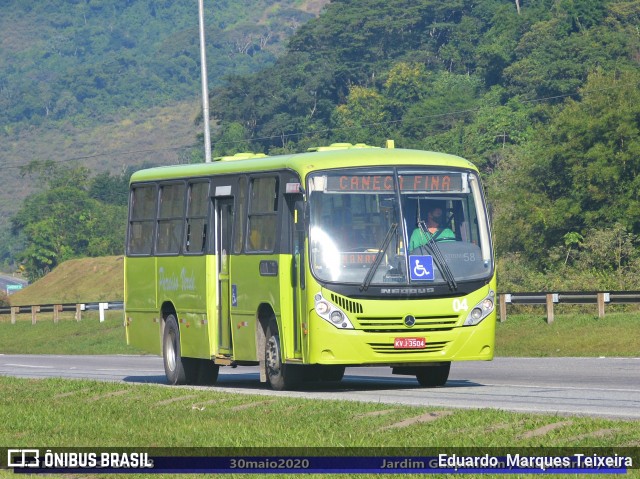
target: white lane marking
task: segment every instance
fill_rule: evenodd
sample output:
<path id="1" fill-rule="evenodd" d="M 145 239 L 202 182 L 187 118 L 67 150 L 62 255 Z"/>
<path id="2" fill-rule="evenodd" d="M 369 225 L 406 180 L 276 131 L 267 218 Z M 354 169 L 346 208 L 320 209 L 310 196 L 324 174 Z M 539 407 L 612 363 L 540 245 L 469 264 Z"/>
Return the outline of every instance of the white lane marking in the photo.
<path id="1" fill-rule="evenodd" d="M 598 391 L 607 392 L 635 392 L 640 393 L 640 389 L 624 389 L 606 388 L 584 387 L 569 386 L 547 385 L 533 385 L 511 384 L 503 384 L 481 383 L 482 386 L 503 387 L 523 388 L 540 389 L 576 390 Z M 476 388 L 479 386 L 456 386 L 456 389 L 461 388 Z"/>
<path id="2" fill-rule="evenodd" d="M 123 372 L 146 373 L 158 373 L 162 372 L 163 374 L 164 370 L 162 369 L 132 369 L 114 368 L 110 369 L 104 368 L 99 368 L 95 370 L 97 371 L 114 372 Z"/>
<path id="3" fill-rule="evenodd" d="M 53 366 L 34 365 L 16 364 L 6 363 L 4 366 L 18 367 L 31 368 L 50 369 L 55 369 L 55 367 Z"/>

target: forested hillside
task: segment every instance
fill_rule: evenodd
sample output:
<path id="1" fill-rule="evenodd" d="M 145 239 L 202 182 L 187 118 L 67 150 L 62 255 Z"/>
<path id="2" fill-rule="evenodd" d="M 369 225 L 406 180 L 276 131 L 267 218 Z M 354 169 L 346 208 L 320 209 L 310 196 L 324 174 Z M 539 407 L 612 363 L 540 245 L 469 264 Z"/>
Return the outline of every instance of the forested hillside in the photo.
<path id="1" fill-rule="evenodd" d="M 202 144 L 196 136 L 202 129 L 193 123 L 200 112 L 200 65 L 198 3 L 163 0 L 53 0 L 37 1 L 3 0 L 0 4 L 0 263 L 7 270 L 25 247 L 24 232 L 11 236 L 9 230 L 10 220 L 26 197 L 48 187 L 42 175 L 24 175 L 24 169 L 33 162 L 51 162 L 61 168 L 87 167 L 90 179 L 97 173 L 109 173 L 116 177 L 143 164 L 161 164 L 195 161 L 202 157 Z M 226 75 L 253 72 L 272 64 L 284 48 L 285 41 L 301 24 L 316 16 L 327 0 L 239 0 L 235 1 L 204 1 L 210 86 L 220 85 Z M 44 255 L 65 258 L 84 251 L 69 246 L 64 254 L 52 252 Z M 88 183 L 74 186 L 88 190 Z"/>
<path id="2" fill-rule="evenodd" d="M 236 76 L 212 93 L 213 116 L 224 121 L 214 141 L 216 150 L 230 152 L 246 148 L 267 152 L 295 151 L 330 141 L 364 142 L 381 145 L 385 138 L 394 138 L 398 147 L 439 150 L 464 156 L 482 168 L 492 205 L 501 285 L 508 288 L 636 288 L 640 266 L 636 237 L 640 232 L 640 72 L 639 1 L 593 0 L 454 0 L 334 0 L 321 17 L 304 25 L 291 40 L 286 53 L 271 67 L 252 75 Z"/>
<path id="3" fill-rule="evenodd" d="M 386 138 L 394 139 L 397 147 L 437 150 L 464 156 L 480 167 L 492 206 L 500 285 L 503 289 L 636 289 L 640 274 L 638 239 L 640 232 L 640 88 L 640 33 L 640 0 L 333 0 L 317 18 L 302 24 L 281 51 L 255 47 L 241 48 L 244 63 L 225 76 L 211 72 L 211 114 L 219 125 L 213 136 L 214 155 L 249 150 L 271 153 L 303 151 L 308 147 L 335 141 L 362 142 L 381 145 Z M 106 61 L 111 77 L 149 72 L 124 82 L 149 90 L 149 96 L 139 99 L 129 93 L 114 93 L 114 104 L 161 101 L 174 80 L 175 96 L 188 85 L 168 72 L 184 71 L 197 84 L 197 78 L 180 61 L 179 49 L 171 40 L 158 41 L 149 33 L 137 37 L 131 30 L 133 46 L 145 43 L 143 51 L 153 59 L 143 67 L 139 56 L 130 56 L 117 68 Z M 122 9 L 130 8 L 132 18 L 143 18 L 153 5 L 157 19 L 183 9 L 174 2 L 122 1 Z M 25 239 L 39 205 L 31 199 L 13 219 L 14 233 Z M 95 254 L 106 243 L 95 243 L 76 250 L 53 245 L 46 260 L 55 262 L 75 254 Z M 21 258 L 35 271 L 43 248 L 26 239 Z M 78 173 L 43 163 L 34 171 L 49 178 L 65 178 Z M 99 1 L 64 2 L 67 8 L 77 8 L 77 28 L 82 28 L 85 10 Z M 259 28 L 268 16 L 251 17 L 247 12 L 240 33 Z M 230 16 L 209 20 L 212 30 L 227 31 Z M 58 114 L 39 107 L 40 121 Z M 308 10 L 310 4 L 291 1 L 288 7 Z M 98 108 L 102 97 L 98 94 L 87 103 Z M 231 2 L 214 2 L 232 12 Z M 184 161 L 198 161 L 197 155 L 183 155 Z M 127 46 L 120 43 L 114 51 L 127 52 Z M 106 22 L 103 46 L 111 28 Z M 216 35 L 207 36 L 215 50 Z M 102 178 L 96 187 L 99 191 L 108 178 Z M 221 62 L 238 61 L 227 55 Z M 80 53 L 65 49 L 67 57 Z"/>
<path id="4" fill-rule="evenodd" d="M 2 70 L 0 89 L 0 125 L 29 120 L 30 125 L 41 123 L 45 118 L 63 119 L 80 114 L 89 117 L 108 114 L 121 108 L 146 107 L 193 97 L 197 94 L 200 78 L 198 12 L 197 2 L 179 2 L 168 0 L 50 0 L 42 1 L 4 0 L 0 9 L 0 63 Z M 272 63 L 282 49 L 283 41 L 300 25 L 313 16 L 309 2 L 262 0 L 237 0 L 218 2 L 206 2 L 205 14 L 208 60 L 211 71 L 211 85 L 220 84 L 222 77 L 231 72 L 238 74 L 254 71 Z"/>

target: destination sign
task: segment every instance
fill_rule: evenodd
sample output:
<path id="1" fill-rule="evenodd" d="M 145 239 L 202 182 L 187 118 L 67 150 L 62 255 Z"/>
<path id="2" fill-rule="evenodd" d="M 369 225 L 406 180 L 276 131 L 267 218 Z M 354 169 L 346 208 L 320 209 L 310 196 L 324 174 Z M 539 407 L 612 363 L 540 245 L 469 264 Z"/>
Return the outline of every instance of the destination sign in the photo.
<path id="1" fill-rule="evenodd" d="M 360 252 L 354 253 L 351 252 L 341 253 L 341 261 L 344 266 L 351 266 L 370 265 L 374 263 L 377 256 L 377 252 L 368 252 L 364 253 Z"/>
<path id="2" fill-rule="evenodd" d="M 462 178 L 462 174 L 458 173 L 436 174 L 410 175 L 404 175 L 397 177 L 401 192 L 460 192 L 464 191 Z M 358 174 L 354 175 L 328 176 L 327 180 L 326 191 L 331 192 L 391 192 L 395 190 L 393 175 L 370 175 Z"/>

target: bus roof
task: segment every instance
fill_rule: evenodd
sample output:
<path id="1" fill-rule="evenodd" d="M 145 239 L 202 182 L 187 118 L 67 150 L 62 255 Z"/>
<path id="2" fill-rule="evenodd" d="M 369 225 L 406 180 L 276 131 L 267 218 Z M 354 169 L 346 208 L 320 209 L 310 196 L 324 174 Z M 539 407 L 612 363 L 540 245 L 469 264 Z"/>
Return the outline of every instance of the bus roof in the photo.
<path id="1" fill-rule="evenodd" d="M 208 176 L 233 173 L 244 173 L 290 169 L 298 172 L 303 180 L 313 171 L 343 167 L 380 166 L 436 166 L 471 169 L 477 171 L 477 169 L 470 161 L 450 154 L 417 150 L 388 148 L 368 148 L 358 147 L 354 148 L 321 149 L 311 152 L 287 155 L 271 156 L 251 156 L 245 159 L 241 154 L 237 158 L 225 157 L 227 161 L 158 167 L 141 170 L 134 173 L 131 178 L 131 183 L 138 182 Z"/>

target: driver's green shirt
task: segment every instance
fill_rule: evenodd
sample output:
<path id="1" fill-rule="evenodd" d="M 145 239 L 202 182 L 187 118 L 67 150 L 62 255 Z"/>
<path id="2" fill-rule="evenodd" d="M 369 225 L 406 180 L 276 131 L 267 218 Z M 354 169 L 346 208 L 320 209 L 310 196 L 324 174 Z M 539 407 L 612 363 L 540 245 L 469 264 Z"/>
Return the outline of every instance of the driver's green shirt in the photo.
<path id="1" fill-rule="evenodd" d="M 456 241 L 455 235 L 450 228 L 439 229 L 433 236 L 430 232 L 426 231 L 427 237 L 425 234 L 420 228 L 416 228 L 413 232 L 410 239 L 409 248 L 409 252 L 425 244 L 429 241 L 430 237 L 434 237 L 435 241 Z"/>

